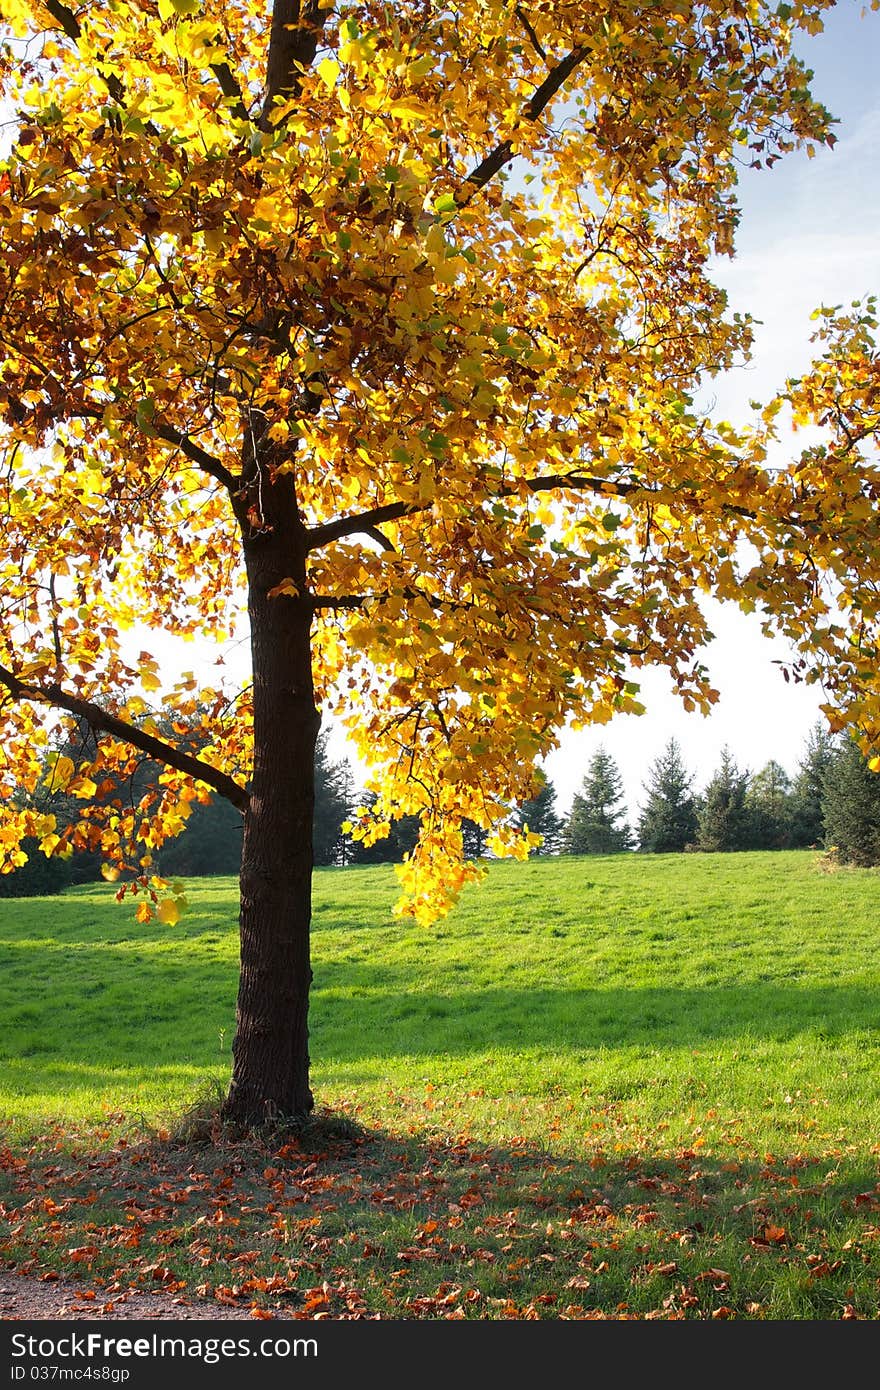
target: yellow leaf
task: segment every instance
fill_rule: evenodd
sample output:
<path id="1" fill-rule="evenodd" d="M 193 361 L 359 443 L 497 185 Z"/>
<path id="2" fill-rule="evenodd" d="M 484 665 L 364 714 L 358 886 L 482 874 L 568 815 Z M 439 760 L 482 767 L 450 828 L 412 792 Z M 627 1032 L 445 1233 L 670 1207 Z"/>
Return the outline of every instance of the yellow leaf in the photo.
<path id="1" fill-rule="evenodd" d="M 252 216 L 253 220 L 264 222 L 271 225 L 277 220 L 278 210 L 277 198 L 268 195 L 259 199 L 254 203 Z"/>
<path id="2" fill-rule="evenodd" d="M 319 76 L 326 86 L 332 90 L 336 84 L 340 69 L 339 65 L 335 60 L 328 57 L 323 60 L 316 69 Z"/>
<path id="3" fill-rule="evenodd" d="M 292 597 L 296 597 L 299 591 L 295 583 L 292 578 L 286 578 L 268 591 L 268 598 L 287 595 Z"/>
<path id="4" fill-rule="evenodd" d="M 159 904 L 157 910 L 157 915 L 160 921 L 167 925 L 172 926 L 176 925 L 180 918 L 180 914 L 177 902 L 174 899 L 168 898 L 162 900 Z"/>
<path id="5" fill-rule="evenodd" d="M 75 771 L 74 762 L 68 757 L 63 755 L 58 757 L 47 779 L 54 789 L 65 789 Z"/>

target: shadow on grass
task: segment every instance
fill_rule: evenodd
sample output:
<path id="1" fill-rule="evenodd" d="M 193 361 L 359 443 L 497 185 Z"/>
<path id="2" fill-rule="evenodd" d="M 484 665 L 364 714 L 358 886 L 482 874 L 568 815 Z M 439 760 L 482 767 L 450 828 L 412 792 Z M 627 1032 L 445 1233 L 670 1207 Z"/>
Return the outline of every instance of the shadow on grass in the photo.
<path id="1" fill-rule="evenodd" d="M 0 1262 L 25 1273 L 56 1272 L 109 1299 L 131 1286 L 256 1303 L 282 1316 L 433 1318 L 682 1317 L 813 1318 L 876 1317 L 880 1191 L 877 1164 L 834 1156 L 809 1161 L 799 1154 L 723 1161 L 691 1151 L 565 1154 L 515 1141 L 502 1145 L 434 1134 L 348 1133 L 321 1126 L 302 1140 L 256 1139 L 177 1145 L 155 1138 L 102 1151 L 55 1130 L 29 1148 L 0 1147 L 0 1196 L 6 1221 L 0 1240 Z"/>
<path id="2" fill-rule="evenodd" d="M 805 1034 L 829 1043 L 857 1032 L 861 1049 L 880 1047 L 880 996 L 875 988 L 853 985 L 799 986 L 795 983 L 688 988 L 530 989 L 489 988 L 452 994 L 388 990 L 354 990 L 344 995 L 314 991 L 310 1020 L 314 1057 L 321 1063 L 355 1064 L 363 1058 L 476 1054 L 534 1049 L 570 1050 L 581 1059 L 597 1049 L 619 1047 L 657 1049 L 697 1048 L 714 1040 L 749 1038 L 783 1042 Z M 162 971 L 115 981 L 106 1002 L 100 994 L 66 1001 L 62 1018 L 52 994 L 36 995 L 5 1013 L 2 1069 L 4 1084 L 25 1092 L 101 1086 L 162 1067 L 169 1075 L 225 1065 L 217 1041 L 232 1032 L 232 999 L 214 998 L 201 971 L 196 976 L 170 964 Z"/>
<path id="3" fill-rule="evenodd" d="M 541 989 L 490 988 L 451 994 L 364 992 L 351 997 L 324 999 L 318 990 L 312 1008 L 312 1030 L 324 1058 L 349 1061 L 366 1052 L 373 1056 L 481 1052 L 500 1048 L 567 1047 L 580 1051 L 608 1047 L 694 1047 L 711 1040 L 748 1036 L 784 1041 L 805 1032 L 830 1040 L 856 1031 L 875 1034 L 880 1047 L 880 996 L 875 988 L 858 986 L 775 984 L 720 987 Z M 345 1025 L 356 1016 L 358 1027 L 356 1049 Z"/>

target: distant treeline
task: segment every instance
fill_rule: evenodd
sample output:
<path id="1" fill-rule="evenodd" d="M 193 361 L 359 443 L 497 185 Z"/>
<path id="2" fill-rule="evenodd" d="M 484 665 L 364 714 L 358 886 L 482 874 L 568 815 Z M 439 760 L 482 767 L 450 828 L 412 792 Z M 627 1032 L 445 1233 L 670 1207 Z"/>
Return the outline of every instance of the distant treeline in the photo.
<path id="1" fill-rule="evenodd" d="M 880 863 L 880 779 L 849 735 L 834 737 L 818 723 L 809 735 L 793 777 L 774 759 L 755 773 L 739 768 L 729 749 L 722 749 L 717 769 L 702 790 L 697 790 L 678 743 L 671 739 L 648 769 L 644 801 L 632 826 L 628 823 L 620 773 L 613 759 L 602 749 L 591 758 L 581 789 L 559 831 L 559 851 L 578 854 L 603 854 L 633 850 L 650 853 L 773 850 L 814 847 L 831 851 L 839 862 L 867 866 Z"/>
<path id="2" fill-rule="evenodd" d="M 727 747 L 721 751 L 719 766 L 702 791 L 696 789 L 679 745 L 671 739 L 648 770 L 644 801 L 632 825 L 628 822 L 620 770 L 604 748 L 591 757 L 568 815 L 558 814 L 554 785 L 546 779 L 535 798 L 511 810 L 511 822 L 544 836 L 538 855 L 764 850 L 813 847 L 830 851 L 839 862 L 868 866 L 880 863 L 880 780 L 850 736 L 833 737 L 819 724 L 811 731 L 793 777 L 775 760 L 754 773 L 739 768 Z M 370 795 L 357 789 L 349 762 L 329 758 L 326 735 L 320 737 L 316 752 L 315 863 L 339 866 L 399 861 L 416 845 L 419 819 L 408 815 L 392 823 L 390 836 L 368 847 L 353 841 L 344 827 L 359 806 L 370 805 Z M 184 878 L 238 873 L 242 840 L 242 816 L 219 797 L 207 805 L 194 804 L 184 832 L 158 849 L 155 869 L 164 876 Z M 29 862 L 11 874 L 0 876 L 0 897 L 49 894 L 100 878 L 100 856 L 80 851 L 66 859 L 45 857 L 35 844 L 25 845 Z M 463 834 L 466 856 L 477 859 L 486 853 L 487 831 L 471 821 L 464 821 Z M 145 759 L 139 778 L 126 784 L 125 796 L 137 799 L 155 781 L 161 769 Z M 72 819 L 77 807 L 45 792 L 43 804 L 64 824 L 66 811 Z"/>

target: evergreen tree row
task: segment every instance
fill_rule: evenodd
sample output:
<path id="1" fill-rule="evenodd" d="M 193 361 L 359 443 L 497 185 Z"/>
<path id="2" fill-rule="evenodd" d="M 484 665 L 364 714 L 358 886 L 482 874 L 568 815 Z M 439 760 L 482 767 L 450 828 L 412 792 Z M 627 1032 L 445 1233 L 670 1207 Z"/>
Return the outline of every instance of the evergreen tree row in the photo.
<path id="1" fill-rule="evenodd" d="M 546 778 L 534 798 L 511 811 L 511 824 L 544 837 L 535 854 L 603 855 L 635 850 L 653 853 L 818 847 L 831 851 L 839 862 L 865 866 L 880 864 L 880 780 L 850 736 L 835 739 L 819 724 L 810 735 L 793 779 L 773 759 L 755 775 L 739 768 L 729 749 L 722 749 L 719 766 L 701 793 L 696 791 L 679 746 L 672 738 L 649 768 L 644 800 L 632 829 L 628 823 L 621 774 L 613 758 L 602 748 L 593 755 L 567 818 L 558 814 L 553 784 Z M 359 792 L 347 760 L 332 761 L 323 734 L 316 749 L 314 839 L 315 863 L 322 866 L 398 862 L 414 848 L 420 826 L 412 815 L 393 822 L 389 837 L 368 847 L 353 841 L 342 828 L 359 804 L 370 804 L 370 795 Z M 239 873 L 243 819 L 230 804 L 217 797 L 210 805 L 194 805 L 184 833 L 160 848 L 156 869 L 169 878 Z M 0 876 L 0 897 L 45 894 L 100 878 L 99 856 L 80 852 L 67 859 L 46 859 L 33 844 L 28 863 L 11 875 Z M 486 853 L 487 832 L 470 820 L 462 826 L 466 856 L 477 859 Z M 146 759 L 133 785 L 127 784 L 125 795 L 137 801 L 158 771 Z M 38 793 L 63 825 L 65 798 Z"/>
<path id="2" fill-rule="evenodd" d="M 606 854 L 636 848 L 644 852 L 665 853 L 694 849 L 706 852 L 824 847 L 840 862 L 868 866 L 880 863 L 880 780 L 851 736 L 835 739 L 819 724 L 811 732 L 793 780 L 775 759 L 754 775 L 739 768 L 729 749 L 722 749 L 719 766 L 701 793 L 696 792 L 678 743 L 672 738 L 649 769 L 645 801 L 639 813 L 634 832 L 627 825 L 621 775 L 612 758 L 602 749 L 592 757 L 579 794 L 561 831 L 561 849 L 574 854 Z"/>

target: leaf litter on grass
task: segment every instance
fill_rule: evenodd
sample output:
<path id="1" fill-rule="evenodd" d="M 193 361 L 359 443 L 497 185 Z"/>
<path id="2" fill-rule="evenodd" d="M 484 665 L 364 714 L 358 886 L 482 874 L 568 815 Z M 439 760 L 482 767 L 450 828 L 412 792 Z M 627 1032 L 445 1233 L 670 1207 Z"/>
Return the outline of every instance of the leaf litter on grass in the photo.
<path id="1" fill-rule="evenodd" d="M 97 1309 L 129 1290 L 161 1289 L 171 1296 L 209 1298 L 263 1315 L 308 1319 L 612 1319 L 845 1318 L 877 1316 L 880 1174 L 840 1151 L 821 1156 L 749 1154 L 721 1161 L 697 1148 L 611 1152 L 600 1148 L 573 1155 L 517 1137 L 502 1146 L 439 1130 L 322 1132 L 321 1116 L 308 1137 L 214 1138 L 202 1143 L 176 1143 L 169 1137 L 137 1140 L 115 1116 L 110 1146 L 95 1147 L 94 1136 L 50 1129 L 27 1147 L 3 1147 L 0 1260 L 8 1268 L 47 1279 L 72 1273 Z"/>

